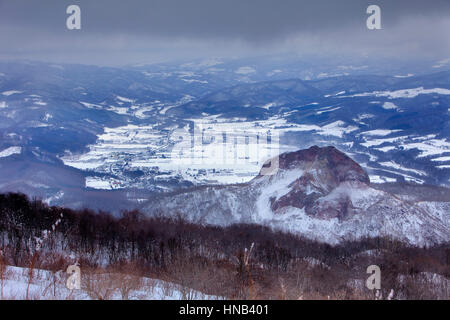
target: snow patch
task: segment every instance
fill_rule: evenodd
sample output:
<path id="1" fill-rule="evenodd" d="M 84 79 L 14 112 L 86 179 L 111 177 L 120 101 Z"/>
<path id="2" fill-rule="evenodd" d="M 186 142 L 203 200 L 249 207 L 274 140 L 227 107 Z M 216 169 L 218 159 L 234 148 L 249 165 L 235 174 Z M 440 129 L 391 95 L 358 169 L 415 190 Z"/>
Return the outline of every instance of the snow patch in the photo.
<path id="1" fill-rule="evenodd" d="M 389 99 L 408 98 L 414 98 L 419 95 L 426 94 L 431 94 L 450 95 L 450 89 L 441 88 L 425 89 L 422 87 L 417 87 L 419 88 L 404 89 L 393 91 L 375 91 L 367 93 L 362 93 L 349 96 L 341 96 L 344 97 L 365 97 L 367 96 L 386 97 Z"/>
<path id="2" fill-rule="evenodd" d="M 117 95 L 116 98 L 117 99 L 121 101 L 121 102 L 125 102 L 132 103 L 135 101 L 132 99 L 120 96 Z"/>
<path id="3" fill-rule="evenodd" d="M 257 72 L 256 71 L 254 68 L 247 66 L 242 67 L 238 68 L 235 72 L 236 74 L 247 75 L 253 73 Z"/>
<path id="4" fill-rule="evenodd" d="M 384 109 L 389 110 L 400 110 L 400 108 L 398 106 L 391 102 L 385 102 L 382 106 Z"/>
<path id="5" fill-rule="evenodd" d="M 18 146 L 12 146 L 14 147 L 10 147 L 0 152 L 0 158 L 2 158 L 10 156 L 16 154 L 20 154 L 22 152 L 22 148 Z"/>
<path id="6" fill-rule="evenodd" d="M 8 96 L 16 94 L 18 94 L 22 93 L 22 91 L 12 90 L 8 91 L 5 91 L 1 93 L 5 96 Z"/>
<path id="7" fill-rule="evenodd" d="M 402 131 L 403 130 L 397 130 L 381 129 L 377 129 L 375 130 L 367 131 L 360 133 L 361 135 L 366 136 L 386 136 L 391 134 L 394 133 Z"/>

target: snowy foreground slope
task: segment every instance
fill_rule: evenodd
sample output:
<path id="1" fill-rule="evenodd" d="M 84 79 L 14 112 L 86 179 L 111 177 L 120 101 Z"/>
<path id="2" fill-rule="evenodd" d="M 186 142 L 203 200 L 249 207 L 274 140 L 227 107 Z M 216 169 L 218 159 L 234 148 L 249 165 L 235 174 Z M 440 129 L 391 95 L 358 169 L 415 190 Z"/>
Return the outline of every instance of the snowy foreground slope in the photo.
<path id="1" fill-rule="evenodd" d="M 305 150 L 282 154 L 279 158 L 278 170 L 271 175 L 259 175 L 249 183 L 229 186 L 207 186 L 169 194 L 144 204 L 143 211 L 150 215 L 165 215 L 180 216 L 192 222 L 213 225 L 229 225 L 235 223 L 255 223 L 298 234 L 317 241 L 335 244 L 347 240 L 355 240 L 366 237 L 389 236 L 414 245 L 427 245 L 450 242 L 450 203 L 417 201 L 379 190 L 372 187 L 368 176 L 358 164 L 334 147 L 319 148 L 315 146 Z"/>
<path id="2" fill-rule="evenodd" d="M 32 277 L 30 277 L 30 269 L 10 266 L 5 267 L 4 276 L 0 278 L 0 300 L 6 299 L 19 300 L 29 299 L 52 300 L 87 300 L 96 299 L 120 300 L 125 299 L 138 300 L 165 300 L 198 299 L 213 300 L 218 298 L 214 296 L 207 295 L 192 289 L 161 280 L 120 274 L 102 274 L 94 276 L 90 275 L 86 282 L 82 280 L 80 289 L 69 290 L 66 286 L 68 275 L 60 271 L 55 273 L 45 270 L 34 269 Z M 82 273 L 82 279 L 87 278 Z"/>

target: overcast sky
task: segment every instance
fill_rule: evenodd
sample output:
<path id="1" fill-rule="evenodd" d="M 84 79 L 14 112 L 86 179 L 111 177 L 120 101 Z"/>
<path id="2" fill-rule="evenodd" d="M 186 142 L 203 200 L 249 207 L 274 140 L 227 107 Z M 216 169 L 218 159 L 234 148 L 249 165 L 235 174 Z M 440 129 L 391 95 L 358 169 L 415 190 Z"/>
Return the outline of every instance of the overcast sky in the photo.
<path id="1" fill-rule="evenodd" d="M 58 62 L 70 62 L 109 65 L 122 65 L 134 63 L 147 63 L 172 59 L 240 56 L 286 52 L 313 54 L 360 56 L 360 55 L 442 59 L 450 57 L 450 0 L 369 0 L 220 0 L 71 0 L 0 0 L 0 58 L 20 58 Z M 366 9 L 371 3 L 381 6 L 382 30 L 367 30 L 366 25 Z M 66 30 L 66 7 L 75 3 L 81 7 L 81 30 Z"/>

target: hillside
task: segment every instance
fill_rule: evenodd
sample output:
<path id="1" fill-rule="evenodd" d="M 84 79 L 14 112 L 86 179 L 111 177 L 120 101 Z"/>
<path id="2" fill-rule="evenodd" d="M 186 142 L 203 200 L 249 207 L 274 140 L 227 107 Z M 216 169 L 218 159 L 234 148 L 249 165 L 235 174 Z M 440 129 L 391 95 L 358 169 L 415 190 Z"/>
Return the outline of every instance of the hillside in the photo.
<path id="1" fill-rule="evenodd" d="M 68 293 L 63 286 L 67 266 L 77 263 L 81 270 L 81 291 L 74 292 L 72 297 L 97 299 L 121 297 L 148 299 L 162 293 L 167 297 L 189 298 L 212 295 L 233 299 L 373 299 L 376 293 L 364 287 L 367 265 L 378 264 L 382 271 L 382 296 L 386 298 L 393 289 L 395 299 L 447 299 L 449 286 L 448 245 L 437 245 L 427 248 L 419 248 L 386 238 L 363 239 L 332 246 L 256 225 L 234 225 L 227 227 L 211 227 L 192 224 L 179 219 L 146 218 L 138 212 L 126 212 L 115 218 L 105 212 L 95 213 L 88 210 L 80 211 L 48 206 L 38 201 L 30 201 L 23 194 L 0 195 L 0 285 L 6 295 L 11 293 L 11 285 L 17 286 L 10 298 L 52 299 L 66 297 Z"/>

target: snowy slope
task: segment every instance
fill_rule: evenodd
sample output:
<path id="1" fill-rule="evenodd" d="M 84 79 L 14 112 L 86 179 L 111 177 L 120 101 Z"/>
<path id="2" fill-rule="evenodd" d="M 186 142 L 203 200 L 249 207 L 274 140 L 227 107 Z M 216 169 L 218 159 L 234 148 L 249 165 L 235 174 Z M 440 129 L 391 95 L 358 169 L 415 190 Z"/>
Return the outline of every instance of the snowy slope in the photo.
<path id="1" fill-rule="evenodd" d="M 37 269 L 33 269 L 33 275 L 30 279 L 30 269 L 10 266 L 5 266 L 5 278 L 0 280 L 0 300 L 22 300 L 26 299 L 37 300 L 85 300 L 98 299 L 97 295 L 101 295 L 104 299 L 113 300 L 126 298 L 121 293 L 128 285 L 130 288 L 128 299 L 135 300 L 177 300 L 189 298 L 192 299 L 203 299 L 210 300 L 219 298 L 214 296 L 210 296 L 197 291 L 168 282 L 156 279 L 146 278 L 131 278 L 125 275 L 113 274 L 102 274 L 95 277 L 81 274 L 81 289 L 68 290 L 66 286 L 68 275 L 61 271 L 54 273 L 50 271 Z"/>

